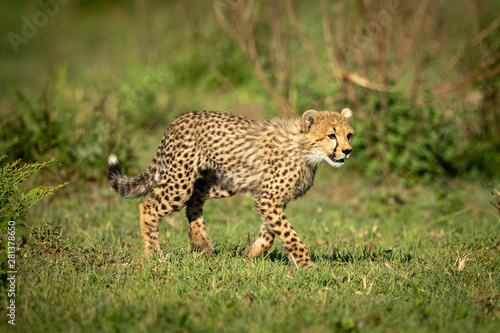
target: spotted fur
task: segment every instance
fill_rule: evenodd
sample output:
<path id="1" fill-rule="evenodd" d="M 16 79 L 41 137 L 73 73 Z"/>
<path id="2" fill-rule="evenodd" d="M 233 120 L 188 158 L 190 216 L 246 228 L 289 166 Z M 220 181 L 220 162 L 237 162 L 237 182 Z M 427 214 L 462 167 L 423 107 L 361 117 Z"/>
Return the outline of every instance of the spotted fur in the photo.
<path id="1" fill-rule="evenodd" d="M 285 216 L 284 210 L 288 202 L 306 193 L 312 185 L 317 167 L 324 162 L 335 167 L 343 165 L 344 161 L 352 155 L 351 140 L 354 132 L 348 120 L 352 113 L 348 108 L 340 112 L 307 110 L 300 118 L 280 118 L 258 121 L 223 112 L 193 112 L 182 115 L 175 119 L 167 130 L 149 167 L 140 175 L 129 178 L 123 174 L 116 157 L 112 154 L 108 159 L 108 175 L 111 187 L 122 197 L 130 199 L 152 193 L 140 206 L 140 223 L 145 255 L 160 250 L 158 231 L 160 219 L 186 206 L 192 250 L 209 252 L 212 248 L 212 242 L 206 229 L 203 217 L 203 206 L 206 200 L 231 196 L 239 192 L 249 193 L 253 198 L 255 210 L 263 219 L 258 237 L 246 252 L 247 257 L 264 254 L 272 245 L 276 236 L 282 241 L 292 262 L 297 266 L 308 267 L 312 264 L 307 248 Z"/>

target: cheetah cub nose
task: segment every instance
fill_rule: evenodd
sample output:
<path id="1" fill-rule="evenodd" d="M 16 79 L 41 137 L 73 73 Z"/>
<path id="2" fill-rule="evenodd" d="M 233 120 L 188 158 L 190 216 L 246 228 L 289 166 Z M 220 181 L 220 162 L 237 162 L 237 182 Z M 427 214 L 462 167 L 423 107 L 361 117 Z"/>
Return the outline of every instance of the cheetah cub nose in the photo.
<path id="1" fill-rule="evenodd" d="M 341 151 L 344 153 L 347 157 L 352 151 L 352 149 L 345 149 Z"/>

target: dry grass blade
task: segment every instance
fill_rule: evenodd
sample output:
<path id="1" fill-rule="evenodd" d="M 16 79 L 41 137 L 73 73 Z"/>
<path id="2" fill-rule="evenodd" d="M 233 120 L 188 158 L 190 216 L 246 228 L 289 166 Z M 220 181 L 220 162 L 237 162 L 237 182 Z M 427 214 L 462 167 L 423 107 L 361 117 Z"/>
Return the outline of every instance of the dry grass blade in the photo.
<path id="1" fill-rule="evenodd" d="M 457 269 L 458 271 L 462 271 L 465 267 L 466 263 L 469 261 L 475 261 L 472 259 L 470 259 L 470 254 L 466 254 L 460 255 L 460 254 L 457 250 L 457 261 L 456 259 Z"/>
<path id="2" fill-rule="evenodd" d="M 498 190 L 490 183 L 490 193 L 491 193 L 493 197 L 495 202 L 490 202 L 498 211 L 500 217 L 500 191 Z"/>

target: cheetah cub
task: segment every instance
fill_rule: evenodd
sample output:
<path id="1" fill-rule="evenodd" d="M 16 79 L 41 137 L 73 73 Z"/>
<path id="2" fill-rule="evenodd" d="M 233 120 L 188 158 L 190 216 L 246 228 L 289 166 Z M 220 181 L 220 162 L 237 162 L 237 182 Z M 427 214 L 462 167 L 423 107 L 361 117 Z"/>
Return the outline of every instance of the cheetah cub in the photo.
<path id="1" fill-rule="evenodd" d="M 140 226 L 146 257 L 153 251 L 160 251 L 159 238 L 159 224 L 162 218 L 186 206 L 186 213 L 189 224 L 189 235 L 192 249 L 196 251 L 211 251 L 212 242 L 206 229 L 203 214 L 203 205 L 207 199 L 228 197 L 242 191 L 253 196 L 255 210 L 263 219 L 257 239 L 245 252 L 246 257 L 261 255 L 268 251 L 276 236 L 282 241 L 292 263 L 298 267 L 309 267 L 313 265 L 306 247 L 285 216 L 284 210 L 288 202 L 306 193 L 312 185 L 317 167 L 324 162 L 336 168 L 342 166 L 352 153 L 351 142 L 354 131 L 348 121 L 352 114 L 348 108 L 339 112 L 308 110 L 299 118 L 282 119 L 278 118 L 258 121 L 223 112 L 190 112 L 177 117 L 168 128 L 149 167 L 140 175 L 130 178 L 123 174 L 116 156 L 109 155 L 107 170 L 111 187 L 124 198 L 133 199 L 152 193 L 140 206 Z"/>

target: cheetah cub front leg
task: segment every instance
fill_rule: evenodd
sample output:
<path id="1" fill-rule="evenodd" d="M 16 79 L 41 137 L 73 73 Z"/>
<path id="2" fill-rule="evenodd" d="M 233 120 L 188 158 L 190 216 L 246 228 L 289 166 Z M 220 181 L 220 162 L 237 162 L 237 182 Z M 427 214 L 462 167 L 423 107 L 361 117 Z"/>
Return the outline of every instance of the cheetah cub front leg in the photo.
<path id="1" fill-rule="evenodd" d="M 265 254 L 272 246 L 274 242 L 274 238 L 275 238 L 274 234 L 270 231 L 268 226 L 264 219 L 263 219 L 259 233 L 257 238 L 251 246 L 247 249 L 245 253 L 245 257 L 249 258 L 255 256 L 259 256 Z"/>
<path id="2" fill-rule="evenodd" d="M 245 256 L 250 257 L 263 254 L 272 246 L 275 235 L 280 239 L 288 253 L 291 262 L 297 267 L 309 268 L 314 265 L 310 257 L 304 242 L 300 238 L 286 218 L 282 207 L 262 206 L 257 200 L 256 205 L 256 209 L 263 219 L 259 236 L 247 251 Z"/>

